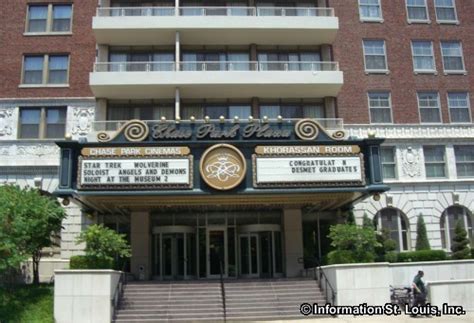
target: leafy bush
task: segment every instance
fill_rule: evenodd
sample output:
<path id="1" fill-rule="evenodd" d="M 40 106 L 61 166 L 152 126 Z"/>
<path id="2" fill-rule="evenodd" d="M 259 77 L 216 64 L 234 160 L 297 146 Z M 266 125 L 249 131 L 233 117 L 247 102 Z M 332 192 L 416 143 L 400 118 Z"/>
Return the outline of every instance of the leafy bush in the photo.
<path id="1" fill-rule="evenodd" d="M 452 254 L 452 259 L 469 259 L 471 256 L 471 252 L 469 244 L 470 244 L 469 240 L 467 236 L 467 233 L 462 223 L 458 220 L 455 227 L 455 235 L 453 239 L 454 240 L 451 248 Z"/>
<path id="2" fill-rule="evenodd" d="M 446 252 L 443 250 L 419 250 L 421 251 L 405 252 L 399 253 L 397 259 L 398 262 L 408 262 L 429 261 L 435 261 L 446 260 L 447 258 Z"/>
<path id="3" fill-rule="evenodd" d="M 77 239 L 77 244 L 84 242 L 86 244 L 85 253 L 86 256 L 99 259 L 104 259 L 113 261 L 116 257 L 121 258 L 127 258 L 131 256 L 130 246 L 126 240 L 124 234 L 117 234 L 114 230 L 107 228 L 102 225 L 91 225 L 84 232 L 83 230 Z"/>
<path id="4" fill-rule="evenodd" d="M 79 256 L 74 256 L 70 258 L 70 269 L 113 269 L 114 265 L 114 261 L 110 259 L 98 258 L 89 256 L 81 255 L 77 255 Z"/>
<path id="5" fill-rule="evenodd" d="M 374 248 L 380 245 L 376 239 L 375 231 L 371 228 L 365 228 L 350 224 L 339 224 L 330 227 L 329 238 L 332 240 L 331 245 L 338 251 L 348 251 L 341 254 L 334 255 L 332 261 L 337 261 L 340 263 L 344 259 L 349 262 L 350 258 L 347 258 L 348 252 L 352 254 L 353 262 L 373 262 L 375 258 Z M 331 261 L 328 256 L 328 262 L 331 263 Z"/>
<path id="6" fill-rule="evenodd" d="M 431 249 L 427 235 L 427 232 L 425 223 L 422 215 L 421 213 L 418 217 L 417 224 L 417 229 L 416 248 L 414 248 L 418 251 L 423 250 L 429 250 Z"/>
<path id="7" fill-rule="evenodd" d="M 398 256 L 398 254 L 396 252 L 392 251 L 385 253 L 385 261 L 391 263 L 397 262 Z"/>
<path id="8" fill-rule="evenodd" d="M 338 264 L 355 263 L 356 262 L 351 251 L 345 250 L 335 250 L 330 252 L 329 252 L 327 256 L 327 263 L 330 265 L 334 264 Z"/>

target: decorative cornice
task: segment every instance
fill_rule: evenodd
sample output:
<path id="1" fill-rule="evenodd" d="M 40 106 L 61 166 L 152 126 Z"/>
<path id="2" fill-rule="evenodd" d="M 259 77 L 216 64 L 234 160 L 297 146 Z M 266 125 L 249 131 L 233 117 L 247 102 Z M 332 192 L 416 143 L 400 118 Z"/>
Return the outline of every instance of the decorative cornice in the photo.
<path id="1" fill-rule="evenodd" d="M 56 144 L 52 143 L 41 143 L 27 142 L 29 143 L 24 143 L 0 145 L 0 156 L 11 156 L 9 157 L 19 156 L 42 157 L 51 155 L 55 156 L 59 156 L 60 149 Z"/>
<path id="2" fill-rule="evenodd" d="M 472 124 L 455 125 L 451 124 L 441 125 L 405 125 L 346 125 L 345 128 L 348 132 L 350 137 L 367 138 L 369 131 L 374 131 L 377 137 L 389 139 L 474 139 L 474 125 Z"/>

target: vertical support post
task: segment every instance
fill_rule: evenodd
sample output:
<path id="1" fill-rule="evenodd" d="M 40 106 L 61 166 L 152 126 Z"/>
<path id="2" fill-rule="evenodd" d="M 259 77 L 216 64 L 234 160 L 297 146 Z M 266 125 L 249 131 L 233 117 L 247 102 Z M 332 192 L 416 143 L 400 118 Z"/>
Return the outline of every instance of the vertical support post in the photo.
<path id="1" fill-rule="evenodd" d="M 181 117 L 180 114 L 180 92 L 179 88 L 176 88 L 175 91 L 175 118 Z"/>
<path id="2" fill-rule="evenodd" d="M 176 31 L 175 38 L 175 65 L 176 63 L 175 69 L 176 71 L 180 71 L 180 35 L 179 31 Z"/>
<path id="3" fill-rule="evenodd" d="M 297 277 L 301 275 L 303 268 L 303 263 L 297 261 L 304 256 L 303 247 L 302 213 L 301 209 L 283 209 L 283 224 L 285 237 L 284 238 L 284 244 L 285 258 L 286 262 L 285 267 L 286 277 Z"/>
<path id="4" fill-rule="evenodd" d="M 150 246 L 151 242 L 150 227 L 150 216 L 148 212 L 131 212 L 131 247 L 132 251 L 131 264 L 131 272 L 140 280 L 146 280 L 150 279 L 151 265 L 151 250 Z"/>
<path id="5" fill-rule="evenodd" d="M 175 0 L 175 16 L 179 16 L 180 15 L 179 10 L 180 3 L 179 0 Z"/>

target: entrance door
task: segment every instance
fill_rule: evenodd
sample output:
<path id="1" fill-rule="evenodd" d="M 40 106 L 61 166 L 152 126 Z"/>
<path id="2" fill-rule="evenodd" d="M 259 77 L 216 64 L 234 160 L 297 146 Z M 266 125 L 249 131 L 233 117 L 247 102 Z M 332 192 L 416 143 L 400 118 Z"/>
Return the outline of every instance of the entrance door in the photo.
<path id="1" fill-rule="evenodd" d="M 219 278 L 222 270 L 223 277 L 227 277 L 228 270 L 227 237 L 227 232 L 226 227 L 216 226 L 209 226 L 207 229 L 207 276 L 210 278 Z"/>
<path id="2" fill-rule="evenodd" d="M 163 250 L 162 248 L 163 272 L 163 279 L 182 279 L 184 276 L 185 265 L 184 246 L 184 234 L 180 233 L 175 234 L 163 234 L 162 238 L 162 242 Z"/>
<path id="3" fill-rule="evenodd" d="M 243 277 L 259 277 L 260 267 L 260 254 L 258 234 L 254 233 L 247 234 L 243 234 L 239 235 L 239 248 L 240 252 L 239 254 L 240 260 L 240 275 Z"/>
<path id="4" fill-rule="evenodd" d="M 269 278 L 273 276 L 273 253 L 272 232 L 268 231 L 259 233 L 260 257 L 261 262 L 260 271 L 260 277 L 265 278 Z"/>

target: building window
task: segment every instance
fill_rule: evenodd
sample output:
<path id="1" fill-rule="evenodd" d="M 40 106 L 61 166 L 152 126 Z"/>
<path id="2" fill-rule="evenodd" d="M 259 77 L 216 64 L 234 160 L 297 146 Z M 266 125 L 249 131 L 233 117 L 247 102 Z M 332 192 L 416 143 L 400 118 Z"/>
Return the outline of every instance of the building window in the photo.
<path id="1" fill-rule="evenodd" d="M 23 77 L 22 84 L 29 85 L 45 85 L 49 84 L 58 85 L 67 85 L 68 83 L 69 55 L 29 55 L 24 57 L 23 72 Z"/>
<path id="2" fill-rule="evenodd" d="M 469 212 L 465 207 L 461 206 L 451 206 L 444 211 L 441 217 L 440 222 L 441 239 L 442 243 L 442 248 L 451 251 L 451 247 L 453 243 L 455 235 L 455 230 L 456 224 L 459 220 L 468 234 L 468 237 L 471 242 L 471 247 L 473 243 L 473 230 L 471 216 Z"/>
<path id="3" fill-rule="evenodd" d="M 468 93 L 466 92 L 448 92 L 448 105 L 449 109 L 450 119 L 452 123 L 470 123 L 471 121 L 470 107 Z"/>
<path id="4" fill-rule="evenodd" d="M 455 0 L 435 0 L 435 9 L 436 13 L 437 21 L 441 23 L 457 23 L 457 16 L 455 4 Z"/>
<path id="5" fill-rule="evenodd" d="M 173 102 L 155 102 L 129 101 L 125 102 L 119 101 L 109 101 L 107 109 L 107 120 L 112 121 L 126 121 L 134 119 L 145 120 L 161 120 L 162 116 L 169 120 L 173 120 L 175 117 L 175 108 Z"/>
<path id="6" fill-rule="evenodd" d="M 441 121 L 440 107 L 439 96 L 437 92 L 417 92 L 418 99 L 418 103 L 420 116 L 420 123 L 440 123 Z"/>
<path id="7" fill-rule="evenodd" d="M 445 148 L 444 146 L 424 146 L 423 149 L 425 164 L 426 178 L 445 178 L 446 176 Z"/>
<path id="8" fill-rule="evenodd" d="M 63 138 L 65 134 L 66 120 L 66 107 L 42 107 L 40 108 L 20 108 L 20 116 L 19 139 L 54 139 Z"/>
<path id="9" fill-rule="evenodd" d="M 27 33 L 67 33 L 71 31 L 72 13 L 72 5 L 64 4 L 51 4 L 47 5 L 32 5 L 28 6 L 27 21 L 27 28 L 26 26 Z"/>
<path id="10" fill-rule="evenodd" d="M 436 72 L 434 57 L 433 49 L 433 45 L 431 41 L 412 41 L 412 50 L 414 70 L 416 72 Z"/>
<path id="11" fill-rule="evenodd" d="M 455 157 L 456 163 L 456 167 L 457 177 L 474 177 L 474 145 L 462 145 L 458 146 L 454 146 Z"/>
<path id="12" fill-rule="evenodd" d="M 396 179 L 397 177 L 396 164 L 396 158 L 395 147 L 382 147 L 381 150 L 381 158 L 382 162 L 383 178 L 386 179 Z"/>
<path id="13" fill-rule="evenodd" d="M 428 22 L 429 20 L 427 7 L 426 0 L 406 0 L 406 4 L 408 19 L 409 22 Z"/>
<path id="14" fill-rule="evenodd" d="M 382 20 L 382 16 L 380 0 L 359 0 L 359 9 L 360 19 L 364 21 L 380 21 Z"/>
<path id="15" fill-rule="evenodd" d="M 370 113 L 371 123 L 392 123 L 391 106 L 390 92 L 369 92 L 368 95 Z"/>
<path id="16" fill-rule="evenodd" d="M 387 67 L 386 53 L 385 42 L 384 40 L 363 40 L 363 46 L 365 62 L 365 70 L 368 72 L 386 72 L 388 68 Z"/>
<path id="17" fill-rule="evenodd" d="M 308 103 L 303 104 L 295 103 L 262 103 L 259 108 L 259 114 L 262 119 L 265 115 L 270 119 L 277 119 L 278 115 L 288 119 L 307 118 L 312 118 L 321 119 L 325 117 L 324 108 L 322 104 L 312 104 Z"/>
<path id="18" fill-rule="evenodd" d="M 443 60 L 443 64 L 445 73 L 460 72 L 464 73 L 465 72 L 461 41 L 441 41 L 441 48 Z"/>
<path id="19" fill-rule="evenodd" d="M 396 242 L 396 251 L 406 251 L 409 249 L 408 244 L 408 240 L 409 232 L 406 218 L 400 210 L 392 208 L 385 208 L 378 212 L 376 216 L 377 231 L 387 231 L 390 238 Z"/>

